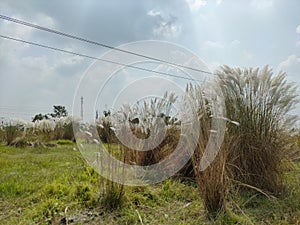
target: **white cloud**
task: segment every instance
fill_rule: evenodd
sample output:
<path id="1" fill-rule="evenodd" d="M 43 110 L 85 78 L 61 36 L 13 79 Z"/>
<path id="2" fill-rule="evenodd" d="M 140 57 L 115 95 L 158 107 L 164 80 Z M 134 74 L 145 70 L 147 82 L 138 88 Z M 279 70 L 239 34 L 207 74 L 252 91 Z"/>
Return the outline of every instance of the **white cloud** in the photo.
<path id="1" fill-rule="evenodd" d="M 29 48 L 28 44 L 21 43 L 6 39 L 2 39 L 0 43 L 0 50 L 1 48 L 0 55 L 0 62 L 7 63 L 14 61 L 15 58 L 23 53 L 25 50 Z M 0 27 L 1 33 L 2 35 L 18 39 L 24 39 L 26 40 L 31 37 L 31 36 L 33 32 L 33 28 L 31 28 L 16 24 L 5 20 L 1 20 L 3 21 L 0 21 Z M 12 17 L 16 18 L 21 19 L 19 16 L 13 15 Z"/>
<path id="2" fill-rule="evenodd" d="M 292 55 L 291 54 L 288 58 L 280 63 L 277 68 L 277 72 L 282 71 L 286 72 L 287 74 L 287 78 L 289 81 L 296 82 L 299 88 L 300 86 L 300 75 L 299 77 L 300 69 L 300 56 Z M 300 113 L 300 104 L 298 104 L 294 112 L 299 115 Z M 298 87 L 298 92 L 300 95 L 299 91 L 300 91 Z"/>
<path id="3" fill-rule="evenodd" d="M 150 10 L 147 14 L 147 15 L 157 18 L 157 25 L 155 26 L 153 30 L 153 34 L 157 37 L 171 38 L 175 38 L 179 36 L 180 35 L 182 31 L 182 27 L 181 25 L 176 23 L 177 19 L 177 17 L 170 15 L 167 16 L 162 13 L 163 12 L 152 10 Z"/>
<path id="4" fill-rule="evenodd" d="M 191 11 L 194 12 L 198 11 L 199 9 L 207 5 L 207 1 L 205 0 L 186 0 L 187 3 Z"/>
<path id="5" fill-rule="evenodd" d="M 300 81 L 300 75 L 299 77 L 300 69 L 300 57 L 299 57 L 295 55 L 290 55 L 287 59 L 281 62 L 278 66 L 277 70 L 279 71 L 283 71 L 287 72 L 288 76 L 293 77 L 293 78 L 298 80 L 299 83 Z"/>
<path id="6" fill-rule="evenodd" d="M 182 27 L 180 25 L 170 24 L 163 22 L 158 26 L 158 27 L 153 30 L 153 34 L 156 36 L 162 36 L 166 38 L 174 38 L 178 37 L 181 33 L 182 31 Z"/>
<path id="7" fill-rule="evenodd" d="M 45 27 L 51 28 L 55 28 L 55 22 L 53 18 L 47 15 L 40 13 L 36 16 L 36 24 L 38 24 Z"/>
<path id="8" fill-rule="evenodd" d="M 240 45 L 240 41 L 236 39 L 234 40 L 230 43 L 231 48 L 232 47 L 236 47 Z"/>
<path id="9" fill-rule="evenodd" d="M 146 14 L 153 17 L 161 15 L 161 12 L 157 11 L 153 9 L 151 10 Z"/>
<path id="10" fill-rule="evenodd" d="M 296 33 L 299 34 L 300 34 L 300 24 L 299 24 L 296 29 Z"/>
<path id="11" fill-rule="evenodd" d="M 216 0 L 216 4 L 218 5 L 222 4 L 223 0 Z"/>
<path id="12" fill-rule="evenodd" d="M 295 82 L 300 88 L 300 75 L 299 77 L 300 69 L 300 56 L 294 55 L 289 55 L 288 58 L 280 63 L 277 68 L 277 72 L 282 71 L 287 73 L 287 77 L 288 81 Z M 295 108 L 294 113 L 299 115 L 300 113 L 300 105 L 299 103 L 296 107 L 296 110 Z M 300 90 L 298 87 L 298 95 Z"/>
<path id="13" fill-rule="evenodd" d="M 269 8 L 273 6 L 273 0 L 252 0 L 250 4 L 251 6 L 256 8 L 261 9 Z"/>
<path id="14" fill-rule="evenodd" d="M 0 24 L 0 28 L 1 32 L 7 36 L 10 36 L 16 38 L 20 38 L 24 39 L 28 38 L 31 34 L 33 30 L 33 28 L 28 27 L 17 24 L 9 21 L 3 20 L 2 21 Z M 13 15 L 12 17 L 18 19 L 23 19 L 16 15 Z"/>
<path id="15" fill-rule="evenodd" d="M 206 49 L 223 49 L 224 47 L 224 45 L 222 43 L 218 42 L 211 41 L 207 41 L 203 44 L 203 48 Z"/>
<path id="16" fill-rule="evenodd" d="M 296 44 L 297 47 L 300 47 L 300 41 L 297 41 Z"/>

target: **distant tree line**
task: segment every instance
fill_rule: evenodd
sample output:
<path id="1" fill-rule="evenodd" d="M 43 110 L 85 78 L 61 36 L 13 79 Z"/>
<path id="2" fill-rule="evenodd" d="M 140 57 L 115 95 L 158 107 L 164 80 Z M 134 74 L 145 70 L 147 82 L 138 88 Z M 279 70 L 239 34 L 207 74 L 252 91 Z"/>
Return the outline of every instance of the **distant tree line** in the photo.
<path id="1" fill-rule="evenodd" d="M 54 105 L 53 108 L 53 113 L 42 114 L 42 113 L 37 114 L 32 118 L 32 122 L 39 121 L 44 119 L 59 118 L 68 116 L 68 113 L 65 107 L 65 106 L 58 105 Z"/>

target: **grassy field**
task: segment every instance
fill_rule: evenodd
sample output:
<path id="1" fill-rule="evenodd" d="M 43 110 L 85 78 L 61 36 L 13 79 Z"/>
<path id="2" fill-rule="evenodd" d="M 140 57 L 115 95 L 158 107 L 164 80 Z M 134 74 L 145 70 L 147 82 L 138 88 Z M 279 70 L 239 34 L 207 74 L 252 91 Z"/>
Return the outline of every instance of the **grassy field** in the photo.
<path id="1" fill-rule="evenodd" d="M 99 175 L 92 170 L 85 162 L 75 145 L 68 145 L 62 143 L 56 147 L 20 148 L 0 146 L 0 224 L 108 224 L 210 224 L 300 224 L 300 166 L 298 162 L 286 175 L 286 181 L 287 191 L 279 198 L 265 196 L 253 190 L 240 190 L 230 194 L 226 213 L 220 216 L 213 222 L 207 219 L 196 183 L 192 181 L 183 181 L 171 179 L 156 185 L 144 187 L 125 187 L 125 195 L 122 205 L 114 210 L 108 210 L 102 206 L 101 202 L 99 182 Z"/>

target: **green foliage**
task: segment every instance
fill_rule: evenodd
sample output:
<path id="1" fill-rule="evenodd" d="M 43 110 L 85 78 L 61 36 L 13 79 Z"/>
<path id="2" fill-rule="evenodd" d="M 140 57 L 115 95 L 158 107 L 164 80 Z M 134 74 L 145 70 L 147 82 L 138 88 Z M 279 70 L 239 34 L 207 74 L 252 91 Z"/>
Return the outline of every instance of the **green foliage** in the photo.
<path id="1" fill-rule="evenodd" d="M 295 86 L 285 81 L 285 74 L 281 73 L 276 76 L 266 67 L 261 70 L 255 69 L 233 69 L 225 66 L 218 73 L 218 81 L 225 98 L 227 116 L 224 120 L 229 121 L 224 142 L 217 156 L 207 169 L 200 171 L 199 166 L 212 130 L 212 106 L 202 87 L 189 85 L 186 93 L 193 101 L 201 126 L 196 148 L 191 160 L 187 165 L 188 174 L 193 174 L 197 184 L 193 181 L 184 183 L 173 179 L 147 187 L 128 187 L 111 181 L 116 176 L 125 172 L 120 164 L 107 162 L 111 167 L 107 178 L 101 177 L 91 168 L 87 166 L 77 151 L 73 151 L 73 119 L 67 117 L 67 112 L 64 106 L 54 106 L 54 113 L 50 114 L 56 121 L 46 120 L 46 115 L 38 114 L 33 119 L 36 126 L 22 134 L 17 126 L 7 126 L 4 130 L 0 130 L 0 138 L 8 144 L 17 148 L 0 146 L 0 224 L 17 224 L 68 224 L 69 219 L 78 224 L 205 224 L 209 223 L 224 224 L 300 224 L 300 199 L 299 166 L 296 162 L 292 167 L 287 161 L 291 155 L 296 155 L 293 159 L 299 159 L 299 135 L 292 137 L 293 131 L 292 126 L 296 118 L 287 116 L 298 100 L 295 91 Z M 181 131 L 179 119 L 170 117 L 171 106 L 178 98 L 173 94 L 166 93 L 163 99 L 154 99 L 137 103 L 134 107 L 124 105 L 118 119 L 129 125 L 130 130 L 126 130 L 125 134 L 132 132 L 137 138 L 146 139 L 152 130 L 159 137 L 158 120 L 166 127 L 165 139 L 151 151 L 142 152 L 129 149 L 118 142 L 112 127 L 114 114 L 107 110 L 97 125 L 98 132 L 109 154 L 126 163 L 140 165 L 149 165 L 163 160 L 176 148 Z M 269 194 L 278 194 L 284 181 L 287 188 L 278 199 Z M 35 143 L 35 148 L 26 147 Z M 149 174 L 148 178 L 157 174 Z M 291 148 L 297 151 L 291 152 Z"/>
<path id="2" fill-rule="evenodd" d="M 68 113 L 65 107 L 65 106 L 58 105 L 54 105 L 53 108 L 53 110 L 54 112 L 50 114 L 53 118 L 59 118 L 68 116 Z"/>
<path id="3" fill-rule="evenodd" d="M 250 219 L 243 217 L 245 216 L 240 216 L 236 214 L 229 210 L 227 210 L 217 216 L 216 221 L 215 223 L 218 224 L 230 225 L 233 224 L 238 224 L 242 225 L 253 224 Z"/>
<path id="4" fill-rule="evenodd" d="M 166 180 L 162 186 L 162 190 L 161 188 L 160 196 L 165 200 L 168 200 L 174 198 L 176 199 L 177 195 L 176 197 L 176 192 L 173 190 L 175 189 L 172 179 L 167 179 L 169 180 Z"/>
<path id="5" fill-rule="evenodd" d="M 41 203 L 35 210 L 32 216 L 32 220 L 37 223 L 40 224 L 53 224 L 58 223 L 64 214 L 64 210 L 66 206 L 60 201 L 56 199 L 50 198 Z"/>
<path id="6" fill-rule="evenodd" d="M 50 119 L 50 115 L 52 118 L 56 118 L 67 117 L 68 115 L 68 113 L 65 107 L 65 106 L 58 105 L 54 105 L 53 108 L 53 113 L 42 114 L 42 113 L 37 114 L 32 118 L 32 122 L 34 122 L 42 120 L 46 120 Z"/>
<path id="7" fill-rule="evenodd" d="M 75 192 L 76 197 L 79 201 L 79 202 L 88 204 L 87 203 L 92 200 L 92 193 L 90 188 L 89 185 L 78 185 L 76 188 L 76 194 Z"/>
<path id="8" fill-rule="evenodd" d="M 49 116 L 46 114 L 42 115 L 44 114 L 38 113 L 40 114 L 36 114 L 32 119 L 32 123 L 33 122 L 39 121 L 45 119 L 49 119 Z"/>
<path id="9" fill-rule="evenodd" d="M 267 198 L 252 191 L 243 191 L 238 194 L 233 191 L 229 197 L 230 201 L 225 212 L 216 217 L 215 221 L 211 221 L 206 218 L 204 207 L 197 188 L 192 182 L 181 182 L 177 180 L 170 179 L 159 184 L 143 187 L 126 187 L 126 195 L 123 194 L 122 203 L 117 207 L 108 205 L 115 210 L 110 210 L 104 201 L 104 195 L 99 196 L 99 182 L 100 176 L 92 169 L 85 164 L 78 151 L 74 151 L 72 146 L 67 145 L 57 148 L 28 148 L 21 149 L 13 147 L 0 146 L 0 224 L 65 224 L 67 219 L 70 224 L 141 224 L 139 214 L 144 224 L 267 224 L 296 224 L 300 222 L 300 185 L 299 181 L 300 167 L 297 163 L 285 176 L 289 190 L 283 198 Z M 113 200 L 116 195 L 112 193 L 106 197 L 107 203 L 111 203 L 109 199 Z"/>
<path id="10" fill-rule="evenodd" d="M 70 140 L 62 139 L 60 139 L 56 141 L 57 144 L 62 145 L 74 145 L 74 142 Z"/>
<path id="11" fill-rule="evenodd" d="M 106 193 L 102 196 L 101 201 L 102 205 L 108 210 L 112 210 L 117 209 L 117 208 L 122 206 L 123 202 L 123 198 L 124 192 L 122 186 L 123 185 L 119 185 L 110 181 L 106 181 L 109 183 L 105 186 L 109 188 L 104 192 Z"/>
<path id="12" fill-rule="evenodd" d="M 50 184 L 47 184 L 43 187 L 42 192 L 45 196 L 45 197 L 49 197 L 56 196 L 56 198 L 60 199 L 65 197 L 66 196 L 70 194 L 70 190 L 68 186 L 64 184 L 62 184 L 56 181 L 55 183 L 55 181 Z"/>

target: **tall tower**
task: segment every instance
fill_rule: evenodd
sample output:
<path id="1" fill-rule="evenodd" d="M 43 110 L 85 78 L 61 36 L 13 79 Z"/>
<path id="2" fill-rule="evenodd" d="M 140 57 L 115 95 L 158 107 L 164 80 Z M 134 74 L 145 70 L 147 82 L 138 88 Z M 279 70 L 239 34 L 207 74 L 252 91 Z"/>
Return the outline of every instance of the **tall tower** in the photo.
<path id="1" fill-rule="evenodd" d="M 83 96 L 81 96 L 81 120 L 83 120 Z"/>

